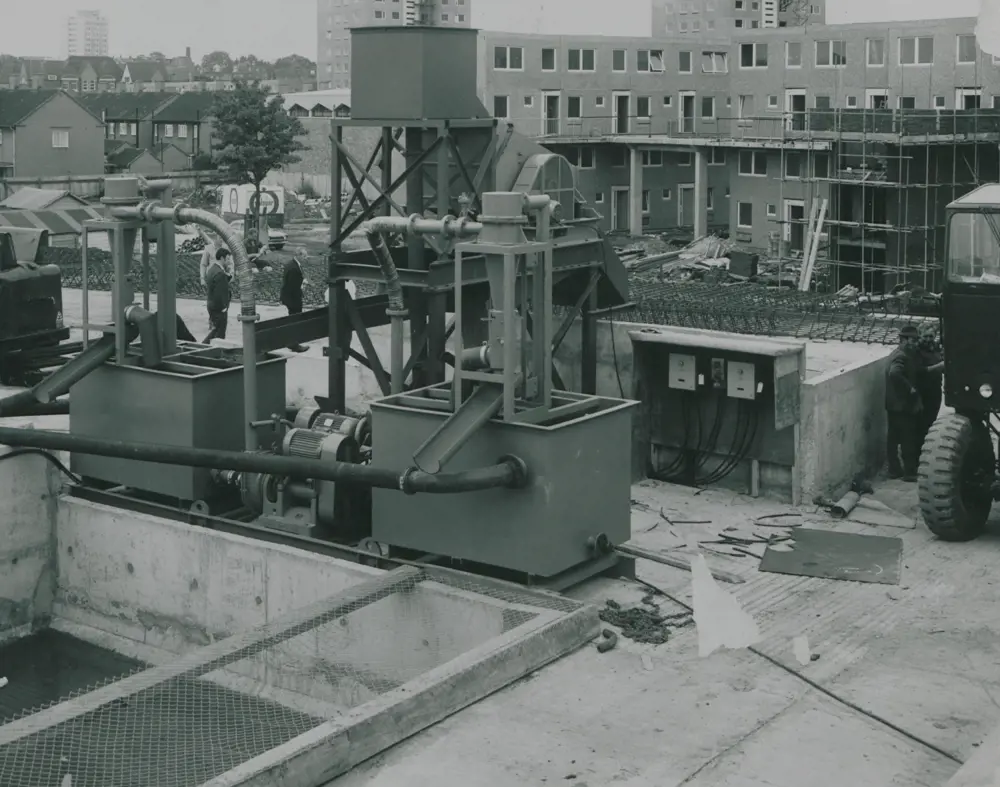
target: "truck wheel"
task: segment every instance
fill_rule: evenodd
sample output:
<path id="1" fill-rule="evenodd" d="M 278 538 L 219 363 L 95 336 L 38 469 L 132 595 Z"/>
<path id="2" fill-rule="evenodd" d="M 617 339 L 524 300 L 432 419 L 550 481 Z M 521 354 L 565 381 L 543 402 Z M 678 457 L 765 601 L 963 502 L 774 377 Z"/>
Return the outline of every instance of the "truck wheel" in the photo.
<path id="1" fill-rule="evenodd" d="M 931 532 L 944 541 L 961 542 L 977 538 L 984 530 L 991 508 L 995 461 L 992 439 L 988 426 L 983 422 L 955 413 L 949 413 L 938 418 L 932 427 L 925 442 L 919 468 L 919 497 L 921 512 L 926 525 Z"/>

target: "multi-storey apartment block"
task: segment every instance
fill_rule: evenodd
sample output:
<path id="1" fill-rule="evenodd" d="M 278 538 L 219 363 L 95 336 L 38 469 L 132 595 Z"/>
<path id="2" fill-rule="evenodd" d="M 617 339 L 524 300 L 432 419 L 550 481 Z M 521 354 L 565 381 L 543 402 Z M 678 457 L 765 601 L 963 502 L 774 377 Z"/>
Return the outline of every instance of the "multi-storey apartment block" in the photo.
<path id="1" fill-rule="evenodd" d="M 713 225 L 727 228 L 737 241 L 774 253 L 801 255 L 812 205 L 827 200 L 823 255 L 841 264 L 840 281 L 876 289 L 910 276 L 932 283 L 943 243 L 944 205 L 982 181 L 1000 179 L 1000 61 L 979 51 L 971 18 L 880 25 L 735 26 L 727 33 L 678 34 L 647 39 L 630 39 L 481 34 L 480 86 L 485 103 L 499 119 L 566 155 L 580 170 L 580 188 L 605 216 L 605 228 L 636 233 L 688 226 L 700 235 Z"/>

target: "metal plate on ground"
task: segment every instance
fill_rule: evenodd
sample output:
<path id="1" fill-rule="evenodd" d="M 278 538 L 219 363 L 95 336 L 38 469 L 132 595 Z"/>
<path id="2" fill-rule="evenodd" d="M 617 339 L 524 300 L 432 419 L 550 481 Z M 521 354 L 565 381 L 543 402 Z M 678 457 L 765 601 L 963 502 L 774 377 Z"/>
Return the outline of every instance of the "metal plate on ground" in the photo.
<path id="1" fill-rule="evenodd" d="M 902 552 L 902 539 L 813 529 L 800 528 L 794 531 L 793 540 L 766 550 L 759 566 L 759 570 L 771 573 L 881 584 L 899 584 Z"/>

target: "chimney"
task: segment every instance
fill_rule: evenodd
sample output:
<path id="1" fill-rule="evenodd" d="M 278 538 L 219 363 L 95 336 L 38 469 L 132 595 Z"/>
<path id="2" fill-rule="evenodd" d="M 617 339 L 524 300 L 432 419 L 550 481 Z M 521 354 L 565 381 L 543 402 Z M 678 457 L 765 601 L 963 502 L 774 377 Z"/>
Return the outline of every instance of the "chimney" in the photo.
<path id="1" fill-rule="evenodd" d="M 191 47 L 189 46 L 187 47 L 186 48 L 186 57 L 190 62 L 191 58 Z"/>

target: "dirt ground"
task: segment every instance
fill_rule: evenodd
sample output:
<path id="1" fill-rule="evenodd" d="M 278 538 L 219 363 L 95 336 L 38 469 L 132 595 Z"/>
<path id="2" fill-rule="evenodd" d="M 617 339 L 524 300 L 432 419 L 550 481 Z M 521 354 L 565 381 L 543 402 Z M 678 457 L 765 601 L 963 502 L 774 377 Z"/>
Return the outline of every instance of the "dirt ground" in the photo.
<path id="1" fill-rule="evenodd" d="M 783 523 L 897 537 L 903 541 L 902 579 L 898 587 L 759 573 L 756 559 L 705 555 L 710 566 L 741 574 L 744 584 L 721 584 L 754 617 L 762 636 L 755 650 L 725 650 L 700 658 L 697 627 L 683 628 L 664 645 L 639 644 L 622 638 L 614 650 L 601 655 L 592 644 L 384 753 L 334 782 L 339 787 L 445 787 L 539 785 L 657 787 L 891 787 L 940 787 L 1000 721 L 996 566 L 1000 561 L 1000 515 L 987 535 L 971 544 L 945 544 L 934 539 L 918 520 L 915 485 L 880 480 L 874 498 L 850 520 L 835 523 L 825 512 L 720 492 L 695 490 L 647 481 L 633 487 L 633 545 L 690 555 L 689 543 L 710 539 L 725 530 L 735 536 L 782 531 L 755 523 L 768 514 L 793 513 Z M 640 604 L 649 588 L 629 581 L 600 579 L 587 583 L 570 594 L 602 606 L 610 598 L 628 607 Z M 640 560 L 638 575 L 688 605 L 693 601 L 690 573 Z M 202 304 L 182 300 L 177 307 L 197 337 L 208 331 Z M 803 666 L 793 651 L 793 641 L 804 634 L 815 659 Z M 657 600 L 664 614 L 682 611 L 672 600 Z M 279 308 L 261 307 L 262 318 L 283 313 Z M 72 323 L 75 308 L 68 297 L 65 317 Z M 680 521 L 703 521 L 709 524 L 676 525 Z M 230 337 L 239 339 L 233 316 Z"/>

